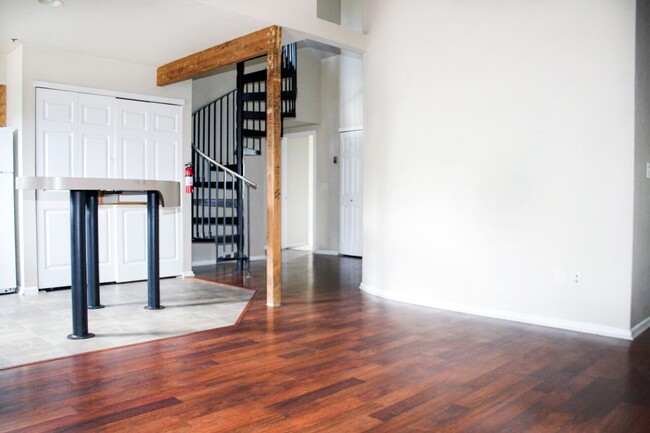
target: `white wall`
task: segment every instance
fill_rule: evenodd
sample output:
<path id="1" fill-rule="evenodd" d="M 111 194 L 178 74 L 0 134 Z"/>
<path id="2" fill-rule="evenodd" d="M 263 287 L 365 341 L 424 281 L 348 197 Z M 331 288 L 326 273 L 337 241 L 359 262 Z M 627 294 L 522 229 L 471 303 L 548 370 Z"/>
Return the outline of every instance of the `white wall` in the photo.
<path id="1" fill-rule="evenodd" d="M 286 241 L 284 248 L 303 247 L 310 244 L 310 225 L 311 215 L 310 208 L 312 204 L 311 198 L 313 186 L 311 180 L 312 163 L 311 140 L 309 136 L 286 137 L 286 145 L 283 150 L 287 150 L 283 158 L 287 165 L 282 171 L 286 178 L 282 180 L 286 188 L 283 192 L 283 198 L 286 202 L 282 212 L 288 212 L 284 216 L 287 232 L 283 237 Z"/>
<path id="2" fill-rule="evenodd" d="M 315 251 L 323 251 L 338 252 L 339 244 L 339 165 L 333 163 L 333 158 L 339 156 L 339 70 L 340 56 L 334 56 L 321 60 L 321 124 L 318 130 L 316 148 L 316 208 Z"/>
<path id="3" fill-rule="evenodd" d="M 236 69 L 234 65 L 231 67 L 224 68 L 217 73 L 201 78 L 192 80 L 192 112 L 193 112 L 235 89 L 236 85 Z"/>
<path id="4" fill-rule="evenodd" d="M 344 51 L 340 57 L 340 84 L 339 105 L 340 109 L 339 116 L 339 128 L 344 129 L 362 129 L 363 125 L 363 59 L 361 55 L 355 53 Z"/>
<path id="5" fill-rule="evenodd" d="M 284 120 L 286 128 L 299 123 L 308 124 L 315 124 L 320 123 L 321 117 L 321 89 L 320 85 L 321 75 L 321 58 L 310 48 L 302 48 L 298 50 L 297 63 L 298 67 L 297 86 L 296 119 L 288 118 Z"/>
<path id="6" fill-rule="evenodd" d="M 629 336 L 631 289 L 634 153 L 634 38 L 635 4 L 633 0 L 571 0 L 536 2 L 516 0 L 410 0 L 406 2 L 376 0 L 364 2 L 368 47 L 364 59 L 365 89 L 364 240 L 363 289 L 391 298 L 444 308 L 623 337 Z M 581 271 L 582 283 L 573 285 L 568 278 L 573 271 Z"/>
<path id="7" fill-rule="evenodd" d="M 8 57 L 8 120 L 11 127 L 18 128 L 17 175 L 35 175 L 35 92 L 34 81 L 44 81 L 93 88 L 181 99 L 185 101 L 183 129 L 184 140 L 183 160 L 190 161 L 190 131 L 191 83 L 184 82 L 164 87 L 156 87 L 156 68 L 55 50 L 34 46 L 25 45 L 13 51 Z M 21 244 L 19 251 L 19 286 L 25 291 L 37 286 L 36 265 L 36 224 L 34 192 L 19 192 L 18 197 L 18 233 Z M 184 225 L 184 271 L 191 271 L 191 237 L 189 224 Z M 190 220 L 189 196 L 183 195 L 183 210 L 185 222 Z"/>
<path id="8" fill-rule="evenodd" d="M 636 144 L 635 171 L 634 248 L 633 281 L 631 319 L 631 326 L 634 327 L 650 316 L 650 179 L 646 178 L 646 164 L 650 162 L 650 4 L 646 1 L 638 1 L 636 8 L 636 112 L 635 142 Z"/>
<path id="9" fill-rule="evenodd" d="M 281 26 L 283 30 L 283 43 L 310 39 L 341 48 L 363 53 L 366 41 L 363 34 L 317 17 L 317 4 L 319 0 L 276 0 L 272 1 L 264 0 L 200 0 L 204 3 L 209 4 L 221 9 L 255 18 L 267 23 Z"/>
<path id="10" fill-rule="evenodd" d="M 363 25 L 363 0 L 341 0 L 341 26 L 345 27 L 361 34 Z"/>
<path id="11" fill-rule="evenodd" d="M 0 53 L 0 84 L 6 84 L 7 78 L 7 56 L 3 54 Z"/>

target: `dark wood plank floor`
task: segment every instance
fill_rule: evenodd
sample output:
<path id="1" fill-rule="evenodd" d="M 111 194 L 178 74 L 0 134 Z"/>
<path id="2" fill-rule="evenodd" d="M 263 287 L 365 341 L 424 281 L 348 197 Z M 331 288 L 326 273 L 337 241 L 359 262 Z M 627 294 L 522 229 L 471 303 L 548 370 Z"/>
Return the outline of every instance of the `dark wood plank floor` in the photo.
<path id="1" fill-rule="evenodd" d="M 284 307 L 267 310 L 263 291 L 259 291 L 242 323 L 234 327 L 89 354 L 0 371 L 0 431 L 5 432 L 191 432 L 300 432 L 323 431 L 350 432 L 650 432 L 650 334 L 628 342 L 439 311 L 382 300 L 358 291 L 362 263 L 356 259 L 293 253 L 284 256 Z M 255 263 L 251 278 L 245 279 L 228 268 L 200 268 L 200 277 L 262 290 L 265 280 L 263 263 Z"/>

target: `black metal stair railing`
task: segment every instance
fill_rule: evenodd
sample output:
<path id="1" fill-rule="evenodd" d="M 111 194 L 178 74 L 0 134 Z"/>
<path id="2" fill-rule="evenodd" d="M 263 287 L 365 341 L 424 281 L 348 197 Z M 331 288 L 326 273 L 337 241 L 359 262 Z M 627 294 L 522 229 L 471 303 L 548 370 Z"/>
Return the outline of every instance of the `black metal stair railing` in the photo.
<path id="1" fill-rule="evenodd" d="M 249 188 L 254 184 L 243 177 L 244 169 L 244 155 L 261 155 L 266 138 L 266 70 L 246 73 L 244 62 L 237 65 L 237 88 L 195 111 L 192 117 L 192 130 L 194 178 L 194 192 L 192 198 L 192 236 L 194 242 L 214 242 L 217 262 L 236 260 L 240 270 L 248 261 L 250 248 L 249 223 Z M 283 47 L 282 62 L 282 117 L 295 117 L 297 90 L 297 48 L 295 43 Z"/>
<path id="2" fill-rule="evenodd" d="M 193 217 L 194 237 L 200 230 L 199 239 L 208 240 L 214 243 L 217 262 L 236 260 L 242 269 L 248 262 L 250 247 L 250 238 L 246 235 L 249 231 L 250 213 L 249 192 L 251 187 L 257 188 L 256 184 L 247 179 L 230 168 L 215 161 L 195 146 L 193 152 L 200 177 L 207 176 L 208 182 L 212 184 L 211 193 L 206 195 L 205 188 L 201 191 L 197 189 L 199 198 L 194 198 L 194 209 L 200 210 L 199 214 Z"/>

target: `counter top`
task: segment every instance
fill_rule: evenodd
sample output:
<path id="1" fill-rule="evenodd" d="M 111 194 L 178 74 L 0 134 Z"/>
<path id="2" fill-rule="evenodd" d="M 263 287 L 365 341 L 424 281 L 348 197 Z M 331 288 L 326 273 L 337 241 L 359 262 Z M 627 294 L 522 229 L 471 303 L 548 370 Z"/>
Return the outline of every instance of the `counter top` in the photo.
<path id="1" fill-rule="evenodd" d="M 74 177 L 38 177 L 27 176 L 23 177 L 16 177 L 16 190 L 84 190 L 110 192 L 118 193 L 123 192 L 136 192 L 157 191 L 160 193 L 162 206 L 167 207 L 176 207 L 180 206 L 180 182 L 172 181 L 145 180 L 135 179 L 90 178 Z"/>

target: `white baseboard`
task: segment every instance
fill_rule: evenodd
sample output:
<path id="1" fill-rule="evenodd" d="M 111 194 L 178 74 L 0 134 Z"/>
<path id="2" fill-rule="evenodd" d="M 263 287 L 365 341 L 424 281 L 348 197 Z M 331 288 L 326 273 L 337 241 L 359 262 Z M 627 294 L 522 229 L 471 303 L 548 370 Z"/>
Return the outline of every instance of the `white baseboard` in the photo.
<path id="1" fill-rule="evenodd" d="M 542 316 L 538 316 L 495 309 L 474 305 L 429 299 L 380 290 L 361 283 L 360 289 L 372 295 L 396 301 L 462 313 L 511 321 L 553 328 L 628 340 L 633 340 L 634 332 L 627 329 L 606 326 L 585 322 L 574 321 Z M 636 326 L 641 329 L 640 325 L 650 326 L 650 318 Z"/>
<path id="2" fill-rule="evenodd" d="M 339 252 L 338 251 L 328 250 L 317 250 L 313 252 L 315 253 L 313 254 L 329 255 L 338 256 L 339 254 Z"/>
<path id="3" fill-rule="evenodd" d="M 202 266 L 215 265 L 215 259 L 211 259 L 213 260 L 200 260 L 194 261 L 192 262 L 192 266 Z M 260 256 L 254 256 L 250 257 L 250 261 L 255 261 L 266 260 L 266 256 L 262 255 L 258 255 Z"/>
<path id="4" fill-rule="evenodd" d="M 191 271 L 184 271 L 180 277 L 182 278 L 186 278 L 193 277 L 195 276 L 194 272 L 190 270 Z"/>
<path id="5" fill-rule="evenodd" d="M 34 286 L 29 286 L 31 287 L 18 287 L 18 288 L 17 292 L 21 295 L 30 296 L 34 295 L 38 295 L 39 291 L 38 287 Z"/>
<path id="6" fill-rule="evenodd" d="M 211 259 L 213 260 L 202 260 L 192 261 L 192 266 L 202 266 L 213 265 L 216 263 L 215 259 Z"/>
<path id="7" fill-rule="evenodd" d="M 649 317 L 644 320 L 636 325 L 632 328 L 631 333 L 633 339 L 637 337 L 650 328 L 650 317 Z"/>

